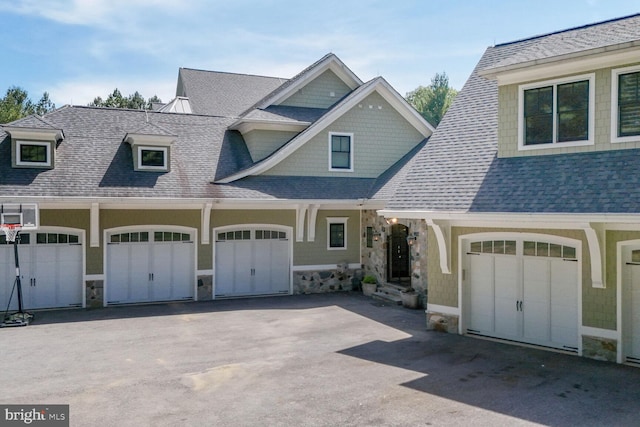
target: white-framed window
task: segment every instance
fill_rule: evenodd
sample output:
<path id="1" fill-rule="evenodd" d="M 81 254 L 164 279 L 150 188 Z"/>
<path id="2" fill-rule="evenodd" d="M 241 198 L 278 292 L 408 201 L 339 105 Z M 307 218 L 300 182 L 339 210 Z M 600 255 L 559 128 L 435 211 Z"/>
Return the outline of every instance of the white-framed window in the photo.
<path id="1" fill-rule="evenodd" d="M 518 137 L 518 144 L 519 150 L 525 150 L 590 145 L 594 145 L 595 75 L 594 73 L 567 78 L 529 84 L 519 86 Z"/>
<path id="2" fill-rule="evenodd" d="M 329 157 L 329 171 L 348 172 L 353 172 L 354 148 L 354 138 L 353 133 L 345 133 L 329 132 L 329 139 L 328 147 Z"/>
<path id="3" fill-rule="evenodd" d="M 612 70 L 612 118 L 611 141 L 615 143 L 634 141 L 640 141 L 640 66 L 633 66 Z"/>
<path id="4" fill-rule="evenodd" d="M 19 166 L 46 167 L 51 167 L 51 143 L 46 142 L 17 140 L 16 143 L 16 165 Z"/>
<path id="5" fill-rule="evenodd" d="M 166 171 L 168 168 L 167 147 L 141 146 L 137 146 L 138 162 L 138 170 L 145 170 Z"/>
<path id="6" fill-rule="evenodd" d="M 348 217 L 327 217 L 327 250 L 347 250 L 347 225 Z"/>

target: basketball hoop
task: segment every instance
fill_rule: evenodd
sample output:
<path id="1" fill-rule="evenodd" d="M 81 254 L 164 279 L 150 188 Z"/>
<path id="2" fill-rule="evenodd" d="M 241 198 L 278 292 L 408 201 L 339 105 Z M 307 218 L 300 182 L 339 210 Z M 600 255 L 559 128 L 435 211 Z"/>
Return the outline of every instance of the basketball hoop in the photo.
<path id="1" fill-rule="evenodd" d="M 0 230 L 5 234 L 7 243 L 8 242 L 15 242 L 17 236 L 19 232 L 22 228 L 20 224 L 0 224 Z"/>

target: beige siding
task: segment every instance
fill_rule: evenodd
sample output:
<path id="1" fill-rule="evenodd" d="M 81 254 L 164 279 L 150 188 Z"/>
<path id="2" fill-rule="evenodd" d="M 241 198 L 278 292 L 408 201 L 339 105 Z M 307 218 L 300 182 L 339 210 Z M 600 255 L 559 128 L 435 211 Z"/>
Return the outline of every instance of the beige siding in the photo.
<path id="1" fill-rule="evenodd" d="M 299 265 L 318 265 L 346 263 L 360 263 L 360 211 L 346 210 L 344 211 L 319 211 L 317 216 L 316 227 L 316 237 L 314 242 L 296 242 L 294 245 L 294 266 Z M 346 229 L 347 239 L 347 250 L 327 250 L 328 245 L 327 234 L 328 224 L 327 217 L 348 217 Z"/>
<path id="2" fill-rule="evenodd" d="M 615 279 L 611 284 L 611 267 L 615 270 L 615 260 L 612 267 L 610 262 L 608 263 L 607 274 L 607 287 L 603 289 L 592 287 L 591 278 L 591 268 L 589 250 L 584 232 L 577 230 L 557 230 L 519 229 L 517 232 L 554 235 L 570 238 L 582 241 L 582 313 L 584 326 L 615 330 L 616 326 L 616 294 Z M 453 307 L 458 307 L 458 237 L 467 234 L 491 232 L 516 232 L 512 229 L 455 227 L 452 228 L 451 249 L 452 258 L 451 263 L 452 274 L 442 274 L 440 269 L 438 248 L 433 231 L 429 228 L 428 245 L 428 303 Z M 611 250 L 609 248 L 612 244 L 615 258 L 615 243 L 613 239 L 619 237 L 609 232 L 607 236 L 607 257 L 609 262 Z M 635 234 L 640 237 L 640 232 Z"/>
<path id="3" fill-rule="evenodd" d="M 281 105 L 312 108 L 327 108 L 334 104 L 352 90 L 330 70 L 327 70 L 279 104 Z"/>
<path id="4" fill-rule="evenodd" d="M 253 161 L 257 162 L 267 157 L 282 146 L 292 138 L 297 135 L 297 132 L 279 131 L 253 130 L 243 135 L 245 141 Z"/>
<path id="5" fill-rule="evenodd" d="M 640 142 L 611 143 L 611 92 L 612 88 L 611 76 L 612 68 L 606 68 L 579 74 L 580 75 L 595 72 L 595 145 L 576 147 L 562 147 L 559 143 L 557 148 L 539 149 L 523 151 L 518 151 L 518 84 L 499 87 L 499 118 L 498 139 L 499 157 L 528 156 L 609 150 L 629 148 L 640 148 Z"/>
<path id="6" fill-rule="evenodd" d="M 375 91 L 361 102 L 273 168 L 265 172 L 266 175 L 321 176 L 375 178 L 395 163 L 423 139 L 422 135 L 395 110 Z M 353 133 L 354 172 L 335 172 L 329 171 L 329 132 Z"/>

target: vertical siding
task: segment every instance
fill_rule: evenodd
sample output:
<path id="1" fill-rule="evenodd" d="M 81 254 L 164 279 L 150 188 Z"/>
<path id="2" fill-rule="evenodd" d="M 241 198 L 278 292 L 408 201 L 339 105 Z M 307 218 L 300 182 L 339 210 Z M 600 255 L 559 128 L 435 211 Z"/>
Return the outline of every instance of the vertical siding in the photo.
<path id="1" fill-rule="evenodd" d="M 425 138 L 409 123 L 378 93 L 374 92 L 314 137 L 283 161 L 263 174 L 268 175 L 321 176 L 376 178 L 401 158 L 416 145 Z M 354 172 L 339 172 L 329 171 L 329 132 L 353 133 Z"/>
<path id="2" fill-rule="evenodd" d="M 572 147 L 562 147 L 560 143 L 554 148 L 518 151 L 518 84 L 499 87 L 498 95 L 499 101 L 499 118 L 498 139 L 499 157 L 528 156 L 596 151 L 630 148 L 640 148 L 640 142 L 611 143 L 611 126 L 612 122 L 611 111 L 611 92 L 612 88 L 611 73 L 613 69 L 627 67 L 625 66 L 601 69 L 593 71 L 577 73 L 580 74 L 595 73 L 595 110 L 594 114 L 595 124 L 595 144 L 590 146 Z M 628 64 L 629 66 L 638 64 Z"/>
<path id="3" fill-rule="evenodd" d="M 257 162 L 267 157 L 278 149 L 295 136 L 297 135 L 297 132 L 280 131 L 254 130 L 243 135 L 245 141 L 253 161 Z"/>
<path id="4" fill-rule="evenodd" d="M 327 108 L 334 104 L 352 90 L 347 85 L 330 70 L 327 70 L 279 104 L 281 105 L 312 108 Z"/>

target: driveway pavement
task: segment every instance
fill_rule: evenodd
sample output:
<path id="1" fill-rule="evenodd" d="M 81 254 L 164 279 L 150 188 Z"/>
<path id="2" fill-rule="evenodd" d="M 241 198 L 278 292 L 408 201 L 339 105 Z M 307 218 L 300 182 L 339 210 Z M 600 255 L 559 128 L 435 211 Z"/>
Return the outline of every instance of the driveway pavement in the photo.
<path id="1" fill-rule="evenodd" d="M 425 313 L 387 305 L 354 293 L 331 294 L 124 307 L 90 310 L 37 312 L 36 322 L 29 327 L 0 329 L 0 403 L 70 404 L 71 426 L 400 426 L 597 425 L 640 425 L 640 369 L 454 335 L 425 331 Z"/>

